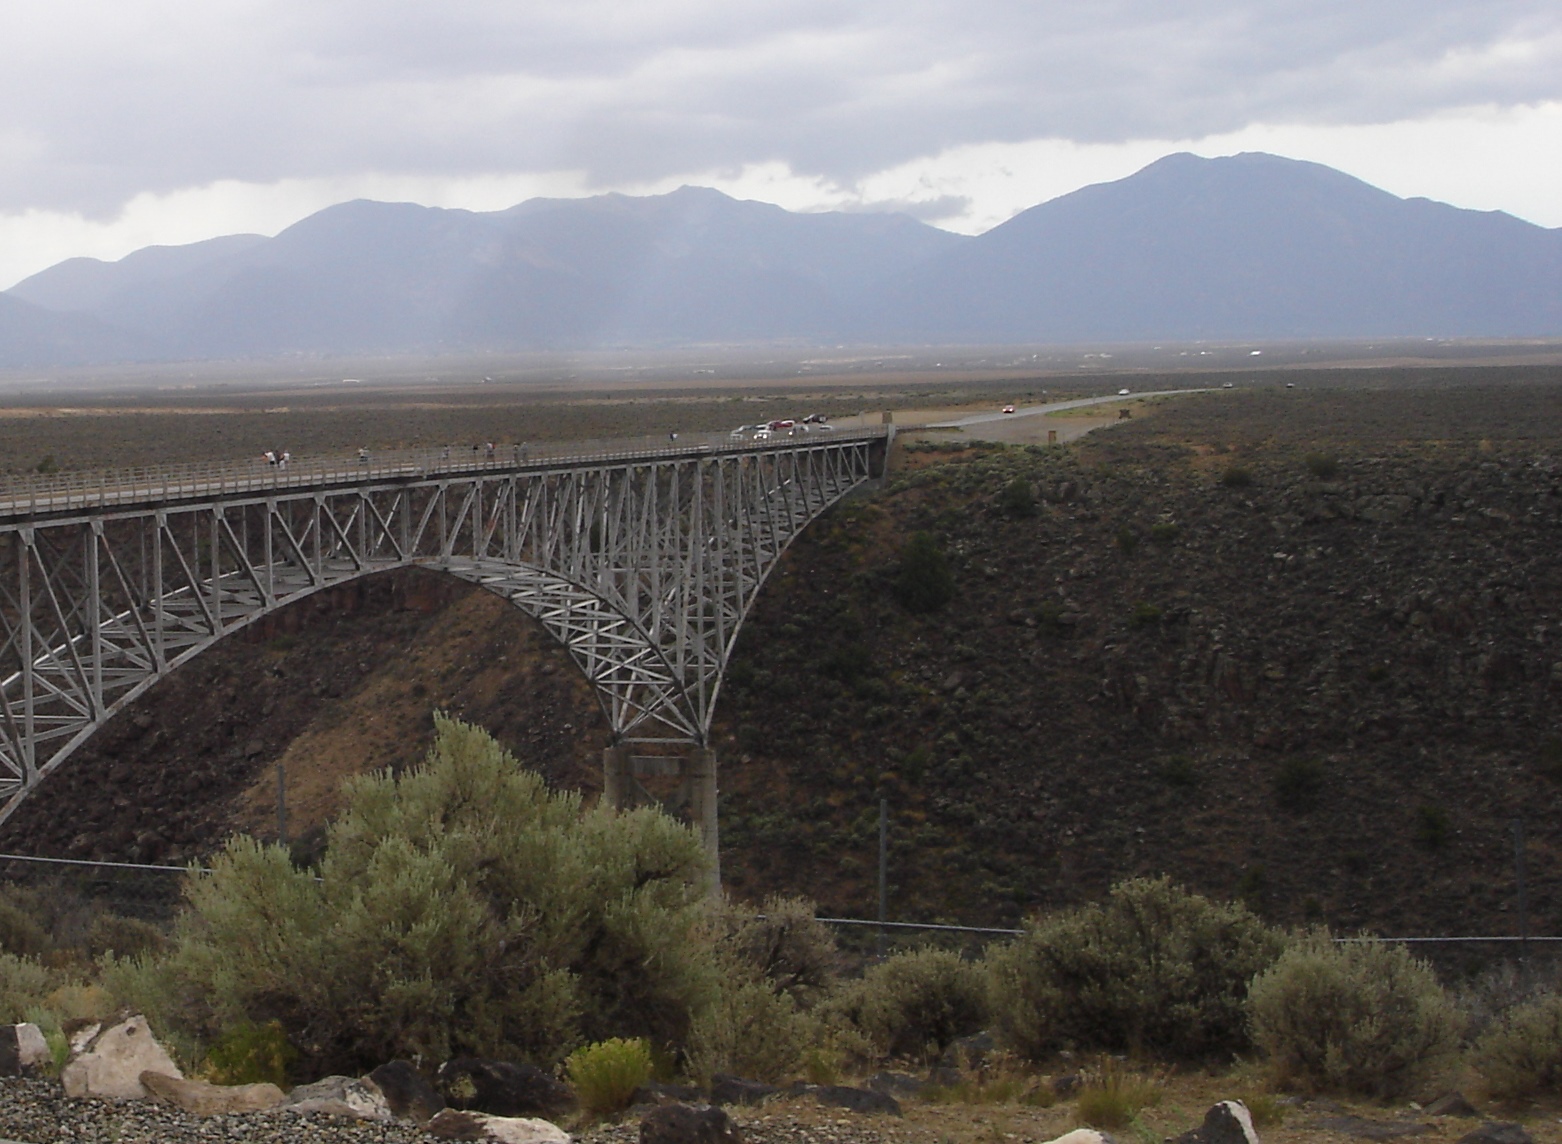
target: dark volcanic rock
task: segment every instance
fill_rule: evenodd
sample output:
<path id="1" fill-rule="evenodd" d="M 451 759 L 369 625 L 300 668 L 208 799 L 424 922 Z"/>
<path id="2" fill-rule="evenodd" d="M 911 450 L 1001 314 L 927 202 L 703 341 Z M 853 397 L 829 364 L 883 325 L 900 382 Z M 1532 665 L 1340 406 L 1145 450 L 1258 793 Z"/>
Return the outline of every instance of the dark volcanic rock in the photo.
<path id="1" fill-rule="evenodd" d="M 368 1077 L 378 1085 L 393 1113 L 398 1119 L 410 1119 L 420 1124 L 426 1123 L 445 1108 L 446 1101 L 410 1062 L 399 1060 L 380 1065 Z"/>
<path id="2" fill-rule="evenodd" d="M 534 1066 L 462 1056 L 447 1062 L 438 1071 L 438 1089 L 451 1108 L 508 1117 L 558 1118 L 574 1109 L 577 1101 L 568 1086 Z"/>
<path id="3" fill-rule="evenodd" d="M 743 1135 L 722 1108 L 705 1106 L 696 1107 L 680 1103 L 672 1103 L 655 1108 L 641 1118 L 639 1129 L 639 1144 L 740 1144 Z"/>
<path id="4" fill-rule="evenodd" d="M 712 1103 L 718 1105 L 743 1105 L 758 1104 L 767 1097 L 780 1091 L 779 1087 L 724 1074 L 712 1075 L 710 1098 Z"/>

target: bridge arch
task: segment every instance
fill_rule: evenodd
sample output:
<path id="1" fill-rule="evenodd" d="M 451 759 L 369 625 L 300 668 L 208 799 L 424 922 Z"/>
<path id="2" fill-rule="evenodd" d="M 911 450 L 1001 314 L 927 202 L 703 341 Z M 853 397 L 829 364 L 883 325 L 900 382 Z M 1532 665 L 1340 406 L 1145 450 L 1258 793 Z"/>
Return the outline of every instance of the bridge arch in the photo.
<path id="1" fill-rule="evenodd" d="M 756 594 L 791 540 L 829 505 L 881 474 L 887 434 L 871 431 L 853 436 L 761 447 L 723 440 L 535 457 L 456 467 L 424 455 L 390 455 L 357 465 L 350 459 L 282 474 L 218 472 L 180 480 L 100 481 L 59 489 L 0 489 L 0 822 L 97 730 L 171 671 L 236 631 L 320 591 L 395 568 L 421 567 L 455 576 L 507 599 L 557 638 L 595 688 L 613 737 L 605 786 L 614 802 L 633 799 L 636 750 L 685 750 L 705 791 L 707 843 L 714 851 L 714 760 L 706 740 L 726 663 Z"/>

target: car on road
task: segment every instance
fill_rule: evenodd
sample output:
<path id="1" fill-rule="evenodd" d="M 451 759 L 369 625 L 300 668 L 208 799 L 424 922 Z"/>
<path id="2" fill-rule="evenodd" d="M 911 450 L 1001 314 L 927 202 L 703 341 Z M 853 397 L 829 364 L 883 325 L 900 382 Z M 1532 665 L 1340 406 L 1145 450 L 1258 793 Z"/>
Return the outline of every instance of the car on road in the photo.
<path id="1" fill-rule="evenodd" d="M 796 423 L 794 419 L 778 419 L 770 422 L 767 426 L 772 432 L 786 430 L 793 428 Z"/>
<path id="2" fill-rule="evenodd" d="M 1016 412 L 1016 405 L 1010 404 L 1002 407 L 1001 412 L 1005 414 L 1012 414 Z"/>
<path id="3" fill-rule="evenodd" d="M 1234 388 L 1234 383 L 1229 381 L 1223 384 L 1222 388 L 1229 389 Z"/>
<path id="4" fill-rule="evenodd" d="M 772 432 L 767 426 L 756 430 L 753 435 L 753 441 L 767 441 L 772 437 Z"/>
<path id="5" fill-rule="evenodd" d="M 1132 392 L 1127 388 L 1123 388 L 1118 391 L 1118 396 L 1128 396 Z"/>

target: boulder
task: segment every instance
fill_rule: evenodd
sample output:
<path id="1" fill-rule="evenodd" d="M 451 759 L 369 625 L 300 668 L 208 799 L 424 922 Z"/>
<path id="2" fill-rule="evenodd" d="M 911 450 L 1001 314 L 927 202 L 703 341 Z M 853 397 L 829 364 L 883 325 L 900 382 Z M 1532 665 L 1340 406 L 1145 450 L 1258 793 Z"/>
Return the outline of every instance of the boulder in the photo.
<path id="1" fill-rule="evenodd" d="M 1114 1138 L 1095 1129 L 1083 1128 L 1077 1128 L 1047 1143 L 1050 1144 L 1115 1144 Z"/>
<path id="2" fill-rule="evenodd" d="M 421 1125 L 426 1123 L 445 1108 L 445 1100 L 410 1062 L 398 1060 L 380 1065 L 368 1075 L 384 1096 L 393 1115 L 398 1119 L 411 1120 Z"/>
<path id="3" fill-rule="evenodd" d="M 1208 1110 L 1200 1126 L 1175 1138 L 1173 1144 L 1260 1144 L 1249 1111 L 1242 1101 L 1228 1100 L 1216 1104 Z"/>
<path id="4" fill-rule="evenodd" d="M 1516 1123 L 1496 1122 L 1488 1121 L 1460 1138 L 1457 1144 L 1533 1144 L 1532 1137 L 1522 1125 Z"/>
<path id="5" fill-rule="evenodd" d="M 939 1064 L 944 1067 L 968 1070 L 976 1070 L 982 1067 L 996 1047 L 995 1039 L 988 1032 L 981 1032 L 952 1041 L 943 1054 Z"/>
<path id="6" fill-rule="evenodd" d="M 148 1092 L 141 1080 L 142 1073 L 151 1072 L 182 1079 L 183 1074 L 153 1036 L 145 1018 L 135 1015 L 102 1029 L 85 1042 L 84 1050 L 64 1067 L 61 1078 L 66 1094 L 73 1097 L 147 1098 Z"/>
<path id="7" fill-rule="evenodd" d="M 450 1108 L 481 1112 L 500 1117 L 560 1117 L 574 1109 L 577 1101 L 568 1086 L 535 1066 L 463 1056 L 447 1062 L 439 1069 L 437 1087 Z"/>
<path id="8" fill-rule="evenodd" d="M 1405 1136 L 1419 1135 L 1435 1131 L 1432 1126 L 1422 1123 L 1377 1121 L 1348 1114 L 1323 1117 L 1308 1123 L 1302 1127 L 1320 1129 L 1371 1141 L 1386 1141 Z"/>
<path id="9" fill-rule="evenodd" d="M 1051 1078 L 1050 1086 L 1054 1095 L 1061 1098 L 1069 1098 L 1076 1094 L 1083 1084 L 1080 1074 L 1065 1074 Z"/>
<path id="10" fill-rule="evenodd" d="M 631 1106 L 654 1106 L 678 1103 L 702 1103 L 703 1095 L 699 1089 L 689 1086 L 652 1082 L 635 1089 L 630 1102 Z"/>
<path id="11" fill-rule="evenodd" d="M 143 1086 L 153 1098 L 166 1102 L 197 1116 L 206 1117 L 236 1113 L 249 1113 L 267 1111 L 280 1105 L 285 1098 L 281 1089 L 269 1083 L 222 1086 L 199 1080 L 178 1078 L 148 1071 L 139 1077 Z"/>
<path id="12" fill-rule="evenodd" d="M 31 1023 L 0 1026 L 0 1076 L 21 1076 L 52 1061 L 52 1055 L 46 1040 L 38 1026 Z"/>
<path id="13" fill-rule="evenodd" d="M 726 1074 L 717 1074 L 712 1075 L 710 1099 L 713 1105 L 750 1105 L 757 1104 L 780 1091 L 776 1086 L 747 1080 Z"/>
<path id="14" fill-rule="evenodd" d="M 639 1144 L 741 1144 L 741 1133 L 722 1108 L 675 1103 L 663 1105 L 651 1110 L 642 1117 L 639 1130 Z"/>
<path id="15" fill-rule="evenodd" d="M 918 1095 L 927 1085 L 911 1075 L 891 1072 L 878 1072 L 864 1082 L 866 1088 L 895 1097 L 913 1097 Z"/>
<path id="16" fill-rule="evenodd" d="M 1475 1117 L 1480 1114 L 1460 1092 L 1452 1091 L 1440 1097 L 1425 1108 L 1426 1115 L 1433 1116 Z"/>
<path id="17" fill-rule="evenodd" d="M 446 1108 L 429 1120 L 422 1130 L 426 1135 L 446 1140 L 495 1142 L 499 1144 L 570 1144 L 570 1136 L 551 1122 L 542 1119 L 498 1116 L 481 1112 Z"/>
<path id="18" fill-rule="evenodd" d="M 323 1114 L 374 1121 L 388 1121 L 394 1119 L 388 1101 L 375 1083 L 367 1078 L 352 1078 L 338 1075 L 328 1077 L 314 1083 L 297 1087 L 288 1093 L 280 1107 L 284 1111 L 301 1114 Z"/>
<path id="19" fill-rule="evenodd" d="M 902 1116 L 900 1105 L 892 1096 L 868 1089 L 836 1085 L 810 1086 L 803 1090 L 821 1104 L 860 1113 L 877 1113 Z"/>

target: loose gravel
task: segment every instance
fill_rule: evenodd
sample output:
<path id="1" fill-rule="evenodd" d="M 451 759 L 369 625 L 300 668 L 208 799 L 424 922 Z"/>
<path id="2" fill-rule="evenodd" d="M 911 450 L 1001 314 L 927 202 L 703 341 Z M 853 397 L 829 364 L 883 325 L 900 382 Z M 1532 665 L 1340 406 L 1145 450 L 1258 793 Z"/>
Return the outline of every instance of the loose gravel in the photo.
<path id="1" fill-rule="evenodd" d="M 0 1144 L 345 1144 L 432 1144 L 433 1139 L 411 1123 L 358 1121 L 333 1116 L 272 1112 L 199 1118 L 170 1105 L 150 1100 L 115 1100 L 67 1098 L 59 1081 L 45 1078 L 0 1078 Z M 731 1109 L 747 1144 L 921 1144 L 918 1132 L 898 1120 L 834 1116 L 834 1111 L 799 1109 L 789 1112 Z M 578 1144 L 637 1144 L 639 1128 L 637 1117 L 618 1124 L 596 1126 L 574 1134 Z"/>

